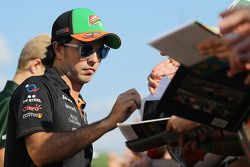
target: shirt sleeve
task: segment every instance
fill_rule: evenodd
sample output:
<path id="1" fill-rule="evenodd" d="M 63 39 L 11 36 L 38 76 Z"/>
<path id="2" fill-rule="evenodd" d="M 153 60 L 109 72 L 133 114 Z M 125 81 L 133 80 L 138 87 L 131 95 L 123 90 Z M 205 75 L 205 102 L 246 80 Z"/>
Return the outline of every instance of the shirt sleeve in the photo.
<path id="1" fill-rule="evenodd" d="M 14 94 L 12 98 L 11 105 L 11 109 L 14 112 L 16 121 L 16 133 L 17 139 L 21 138 L 25 136 L 36 132 L 47 131 L 47 132 L 52 130 L 52 99 L 50 95 L 49 91 L 42 81 L 37 80 L 39 79 L 34 78 L 30 78 L 20 85 L 17 90 Z"/>

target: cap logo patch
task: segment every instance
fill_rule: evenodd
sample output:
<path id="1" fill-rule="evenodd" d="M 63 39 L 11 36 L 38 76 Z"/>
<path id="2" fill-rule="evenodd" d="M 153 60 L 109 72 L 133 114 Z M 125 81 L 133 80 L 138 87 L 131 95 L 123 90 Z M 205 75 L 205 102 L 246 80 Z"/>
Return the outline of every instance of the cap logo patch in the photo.
<path id="1" fill-rule="evenodd" d="M 101 20 L 98 16 L 94 15 L 90 15 L 89 18 L 89 25 L 92 26 L 96 25 L 101 24 Z"/>
<path id="2" fill-rule="evenodd" d="M 64 33 L 68 33 L 69 31 L 69 27 L 67 27 L 56 31 L 56 35 L 59 35 Z"/>
<path id="3" fill-rule="evenodd" d="M 90 32 L 85 34 L 84 33 L 83 38 L 87 39 L 94 38 L 99 37 L 97 36 L 101 33 L 99 32 Z"/>

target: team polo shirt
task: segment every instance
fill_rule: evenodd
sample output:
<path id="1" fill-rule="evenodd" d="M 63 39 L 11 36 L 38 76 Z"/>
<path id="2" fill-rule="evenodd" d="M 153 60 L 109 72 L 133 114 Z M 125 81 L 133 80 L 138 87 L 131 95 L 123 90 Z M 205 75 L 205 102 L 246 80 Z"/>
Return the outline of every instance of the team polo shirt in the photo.
<path id="1" fill-rule="evenodd" d="M 9 105 L 11 97 L 18 85 L 18 84 L 13 81 L 7 81 L 7 82 L 4 88 L 0 93 L 0 148 L 4 148 L 5 147 L 6 135 L 7 124 L 9 109 Z"/>
<path id="2" fill-rule="evenodd" d="M 48 68 L 43 76 L 30 77 L 26 80 L 18 87 L 13 95 L 11 100 L 10 113 L 8 122 L 8 126 L 6 148 L 5 167 L 28 167 L 35 166 L 28 154 L 25 146 L 24 139 L 25 136 L 38 132 L 63 132 L 72 131 L 84 126 L 87 124 L 86 117 L 86 113 L 83 112 L 83 104 L 79 110 L 73 98 L 71 96 L 69 92 L 69 88 L 54 69 Z M 92 145 L 90 145 L 85 148 L 71 157 L 62 161 L 47 165 L 49 167 L 81 167 L 90 166 L 92 155 Z M 80 113 L 81 111 L 84 117 L 81 117 Z M 80 96 L 78 100 L 83 100 Z M 67 148 L 67 145 L 63 146 Z"/>

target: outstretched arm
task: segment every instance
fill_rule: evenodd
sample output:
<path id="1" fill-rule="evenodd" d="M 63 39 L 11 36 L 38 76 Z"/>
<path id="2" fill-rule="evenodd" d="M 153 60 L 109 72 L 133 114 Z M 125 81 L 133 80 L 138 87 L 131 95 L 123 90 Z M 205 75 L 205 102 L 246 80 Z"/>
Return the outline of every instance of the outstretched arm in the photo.
<path id="1" fill-rule="evenodd" d="M 85 126 L 73 131 L 65 132 L 39 132 L 29 135 L 25 137 L 25 141 L 29 155 L 37 166 L 43 166 L 43 165 L 62 160 L 69 157 L 78 152 L 87 146 L 95 141 L 107 132 L 115 128 L 117 123 L 125 121 L 131 114 L 134 111 L 140 107 L 140 97 L 138 93 L 135 89 L 132 89 L 120 95 L 117 100 L 112 109 L 111 113 L 104 119 L 95 123 Z"/>

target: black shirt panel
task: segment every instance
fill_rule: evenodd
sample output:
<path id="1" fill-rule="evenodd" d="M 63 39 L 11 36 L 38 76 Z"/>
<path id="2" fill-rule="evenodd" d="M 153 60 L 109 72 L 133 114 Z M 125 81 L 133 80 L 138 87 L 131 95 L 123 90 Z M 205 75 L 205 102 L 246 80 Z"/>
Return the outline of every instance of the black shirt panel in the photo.
<path id="1" fill-rule="evenodd" d="M 19 139 L 28 134 L 31 134 L 35 132 L 41 131 L 45 131 L 49 132 L 52 131 L 53 115 L 52 117 L 53 112 L 51 106 L 53 106 L 53 100 L 54 99 L 49 96 L 50 94 L 44 83 L 42 81 L 40 77 L 39 79 L 33 78 L 29 78 L 29 79 L 19 86 L 13 97 L 13 103 L 15 107 L 13 109 L 17 121 L 16 132 L 17 139 Z"/>
<path id="2" fill-rule="evenodd" d="M 54 69 L 46 69 L 45 75 L 37 77 L 31 77 L 24 81 L 16 90 L 11 101 L 11 110 L 9 115 L 7 135 L 7 149 L 5 158 L 8 162 L 5 167 L 17 166 L 27 167 L 34 166 L 32 161 L 27 152 L 24 142 L 23 137 L 30 134 L 41 131 L 50 132 L 65 132 L 75 130 L 87 124 L 81 117 L 76 104 L 71 96 L 70 96 L 68 87 Z M 65 160 L 52 164 L 46 166 L 50 167 L 82 167 L 89 166 L 92 158 L 92 145 L 86 146 L 86 148 Z"/>

